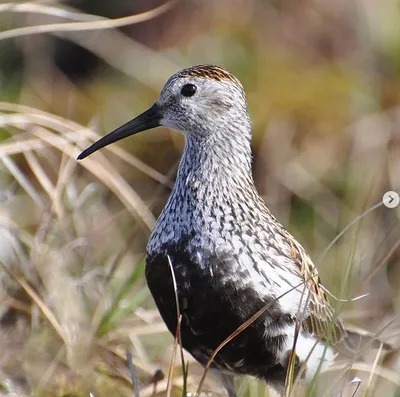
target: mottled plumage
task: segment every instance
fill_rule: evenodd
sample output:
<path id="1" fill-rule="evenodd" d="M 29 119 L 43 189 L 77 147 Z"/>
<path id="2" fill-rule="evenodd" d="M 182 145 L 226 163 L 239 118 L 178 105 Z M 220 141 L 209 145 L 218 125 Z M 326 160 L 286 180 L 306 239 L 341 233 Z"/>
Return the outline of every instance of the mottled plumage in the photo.
<path id="1" fill-rule="evenodd" d="M 284 387 L 289 357 L 296 338 L 296 325 L 299 330 L 296 346 L 298 366 L 307 360 L 305 377 L 311 380 L 320 364 L 324 368 L 334 360 L 333 348 L 324 344 L 326 339 L 334 345 L 344 343 L 348 336 L 340 321 L 335 315 L 320 284 L 320 280 L 312 261 L 302 247 L 271 214 L 258 194 L 253 182 L 251 164 L 251 122 L 248 114 L 245 94 L 242 85 L 232 74 L 217 66 L 202 65 L 180 71 L 170 78 L 163 89 L 159 100 L 149 110 L 105 137 L 81 154 L 80 159 L 110 143 L 140 131 L 162 125 L 182 132 L 185 137 L 185 146 L 174 188 L 151 236 L 147 247 L 146 274 L 148 285 L 163 319 L 171 332 L 175 335 L 177 325 L 176 306 L 169 261 L 172 265 L 177 284 L 180 310 L 182 317 L 181 332 L 183 347 L 205 366 L 213 351 L 234 331 L 260 309 L 267 305 L 268 309 L 250 326 L 225 346 L 217 355 L 213 364 L 215 368 L 241 374 L 250 374 L 263 379 L 282 392 Z"/>
<path id="2" fill-rule="evenodd" d="M 192 77 L 196 77 L 209 79 L 219 81 L 224 81 L 222 80 L 230 81 L 234 84 L 242 88 L 243 89 L 241 82 L 230 72 L 222 68 L 215 65 L 200 65 L 185 69 L 175 74 L 176 78 Z"/>

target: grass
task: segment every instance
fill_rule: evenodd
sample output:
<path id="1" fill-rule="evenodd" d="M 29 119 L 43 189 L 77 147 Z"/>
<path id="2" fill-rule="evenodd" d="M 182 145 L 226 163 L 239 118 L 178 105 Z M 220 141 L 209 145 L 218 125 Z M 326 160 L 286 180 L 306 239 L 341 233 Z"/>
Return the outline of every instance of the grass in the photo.
<path id="1" fill-rule="evenodd" d="M 258 188 L 275 215 L 304 245 L 318 265 L 323 282 L 333 296 L 331 301 L 346 321 L 378 333 L 396 344 L 400 339 L 395 325 L 386 330 L 384 326 L 399 315 L 399 212 L 379 206 L 360 219 L 356 218 L 379 202 L 384 191 L 398 189 L 399 105 L 394 88 L 399 86 L 395 55 L 400 43 L 388 27 L 384 34 L 371 29 L 371 24 L 384 24 L 391 12 L 389 3 L 369 20 L 358 14 L 356 20 L 350 5 L 341 11 L 358 26 L 358 35 L 351 36 L 357 49 L 371 58 L 359 68 L 359 61 L 342 55 L 347 45 L 340 37 L 341 28 L 348 28 L 344 18 L 331 22 L 336 28 L 332 33 L 328 24 L 314 25 L 307 5 L 283 5 L 279 13 L 275 6 L 256 0 L 220 11 L 217 3 L 205 11 L 212 15 L 207 30 L 200 28 L 186 43 L 158 52 L 115 30 L 117 26 L 155 17 L 154 12 L 113 21 L 50 4 L 26 3 L 0 4 L 0 21 L 17 12 L 37 25 L 33 27 L 7 25 L 10 30 L 0 32 L 0 40 L 21 39 L 41 41 L 40 31 L 72 41 L 98 55 L 116 75 L 111 78 L 99 71 L 88 86 L 74 86 L 49 60 L 47 49 L 35 57 L 25 52 L 25 65 L 19 77 L 7 74 L 4 92 L 13 92 L 12 84 L 20 80 L 20 87 L 0 104 L 0 182 L 1 186 L 0 245 L 0 396 L 130 396 L 134 391 L 127 353 L 131 353 L 140 396 L 179 395 L 186 391 L 219 394 L 225 393 L 213 376 L 203 377 L 204 371 L 184 352 L 184 358 L 158 315 L 143 278 L 145 243 L 172 186 L 182 140 L 153 130 L 140 140 L 141 149 L 115 144 L 80 163 L 75 160 L 79 151 L 101 136 L 96 124 L 107 130 L 115 127 L 152 102 L 167 77 L 182 65 L 209 62 L 221 63 L 231 68 L 245 84 L 254 121 L 254 175 Z M 397 396 L 400 389 L 398 355 L 363 350 L 364 360 L 339 361 L 308 388 L 289 378 L 287 395 L 312 396 L 334 395 L 334 390 L 349 396 Z M 248 378 L 237 380 L 239 396 L 258 397 L 270 395 L 264 383 Z M 323 57 L 317 41 L 328 36 L 336 46 L 332 57 Z M 394 72 L 388 77 L 372 67 L 382 54 Z M 330 11 L 316 4 L 314 17 L 323 21 Z M 293 29 L 300 41 L 295 43 L 282 38 Z M 96 30 L 96 39 L 89 39 L 88 29 Z M 93 114 L 104 114 L 104 121 L 93 119 Z M 51 19 L 52 25 L 43 25 L 44 15 Z M 33 67 L 39 59 L 44 72 Z M 351 299 L 367 293 L 367 297 L 357 300 Z M 300 40 L 305 37 L 309 51 Z"/>

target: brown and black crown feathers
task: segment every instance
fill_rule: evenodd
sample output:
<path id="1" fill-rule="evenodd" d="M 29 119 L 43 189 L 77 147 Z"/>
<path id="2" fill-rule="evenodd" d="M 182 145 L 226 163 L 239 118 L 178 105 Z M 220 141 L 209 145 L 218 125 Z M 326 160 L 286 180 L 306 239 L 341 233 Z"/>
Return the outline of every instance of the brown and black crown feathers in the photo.
<path id="1" fill-rule="evenodd" d="M 225 69 L 215 65 L 201 65 L 185 69 L 179 72 L 179 77 L 199 77 L 219 81 L 227 80 L 232 82 L 242 87 L 241 82 L 231 73 Z"/>

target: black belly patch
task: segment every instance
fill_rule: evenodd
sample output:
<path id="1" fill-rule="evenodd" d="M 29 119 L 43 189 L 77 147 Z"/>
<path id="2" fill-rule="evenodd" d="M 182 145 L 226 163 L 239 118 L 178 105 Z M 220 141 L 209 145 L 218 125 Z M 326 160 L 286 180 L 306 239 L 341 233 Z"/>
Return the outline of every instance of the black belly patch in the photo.
<path id="1" fill-rule="evenodd" d="M 270 337 L 266 331 L 266 323 L 276 331 L 293 322 L 290 316 L 282 312 L 279 303 L 271 297 L 261 297 L 250 287 L 238 287 L 238 278 L 242 275 L 232 272 L 235 255 L 212 255 L 203 251 L 198 255 L 189 255 L 183 247 L 170 246 L 165 248 L 162 254 L 151 255 L 147 256 L 146 276 L 149 288 L 162 317 L 171 333 L 175 335 L 177 324 L 177 311 L 171 273 L 167 255 L 172 263 L 178 290 L 180 312 L 182 316 L 181 333 L 183 347 L 193 355 L 201 364 L 206 365 L 213 351 L 239 327 L 260 309 L 268 305 L 268 309 L 255 322 L 224 346 L 214 359 L 213 366 L 244 374 L 249 374 L 272 381 L 285 375 L 285 371 L 277 361 L 276 352 L 283 348 L 285 337 L 278 332 Z M 201 257 L 202 263 L 197 262 Z"/>

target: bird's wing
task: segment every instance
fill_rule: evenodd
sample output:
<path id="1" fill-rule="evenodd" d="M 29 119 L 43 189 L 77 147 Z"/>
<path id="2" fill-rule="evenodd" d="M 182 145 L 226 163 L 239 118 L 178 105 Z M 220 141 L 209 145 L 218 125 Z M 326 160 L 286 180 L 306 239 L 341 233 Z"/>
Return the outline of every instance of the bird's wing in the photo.
<path id="1" fill-rule="evenodd" d="M 296 265 L 294 270 L 303 281 L 307 287 L 305 290 L 304 299 L 309 299 L 309 313 L 307 317 L 302 320 L 302 329 L 305 331 L 315 335 L 321 339 L 327 339 L 333 343 L 338 343 L 345 337 L 346 333 L 341 322 L 334 312 L 329 302 L 325 292 L 321 285 L 320 277 L 312 261 L 301 245 L 286 231 L 282 229 L 282 233 L 289 243 L 290 247 L 289 253 L 290 257 Z M 309 292 L 309 298 L 307 295 Z"/>

